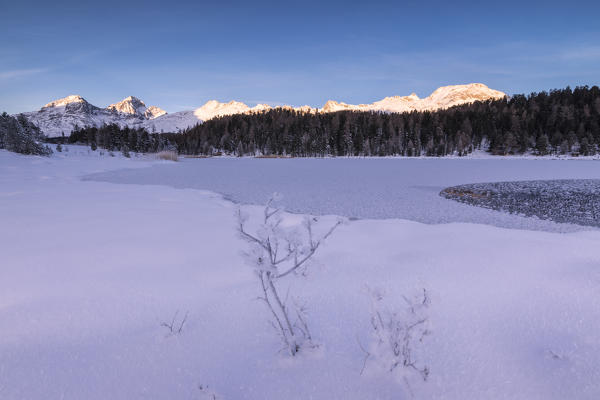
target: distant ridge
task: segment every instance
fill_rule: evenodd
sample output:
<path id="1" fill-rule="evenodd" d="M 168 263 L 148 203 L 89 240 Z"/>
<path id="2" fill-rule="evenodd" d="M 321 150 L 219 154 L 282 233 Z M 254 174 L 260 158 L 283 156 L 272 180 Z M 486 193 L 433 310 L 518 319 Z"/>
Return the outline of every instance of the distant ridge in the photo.
<path id="1" fill-rule="evenodd" d="M 264 111 L 274 108 L 266 104 L 261 104 L 251 107 L 242 102 L 234 101 L 223 103 L 216 100 L 210 100 L 200 107 L 193 110 L 183 111 L 170 114 L 156 106 L 147 107 L 143 101 L 133 96 L 128 97 L 105 108 L 96 107 L 78 95 L 72 95 L 53 101 L 45 105 L 38 111 L 22 113 L 28 120 L 38 126 L 45 135 L 52 137 L 59 136 L 63 133 L 68 136 L 75 127 L 94 126 L 98 127 L 104 124 L 116 124 L 122 127 L 144 128 L 151 132 L 177 132 L 182 131 L 204 121 L 220 116 Z M 282 106 L 275 108 L 288 108 L 303 112 L 319 112 L 326 113 L 346 110 L 361 111 L 402 112 L 435 110 L 478 101 L 504 98 L 506 94 L 488 87 L 480 83 L 446 86 L 438 88 L 428 97 L 421 99 L 414 93 L 408 96 L 392 96 L 373 103 L 353 105 L 328 99 L 322 108 Z"/>

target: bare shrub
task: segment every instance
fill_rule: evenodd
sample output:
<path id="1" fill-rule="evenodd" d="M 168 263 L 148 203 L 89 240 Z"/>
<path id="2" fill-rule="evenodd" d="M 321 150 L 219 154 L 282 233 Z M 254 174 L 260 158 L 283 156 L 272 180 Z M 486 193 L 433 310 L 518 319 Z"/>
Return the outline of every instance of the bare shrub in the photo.
<path id="1" fill-rule="evenodd" d="M 170 323 L 166 322 L 161 323 L 161 326 L 167 328 L 168 332 L 165 337 L 167 337 L 181 334 L 184 326 L 187 320 L 188 312 L 186 312 L 183 318 L 179 319 L 178 318 L 179 311 L 176 311 Z"/>
<path id="2" fill-rule="evenodd" d="M 156 156 L 158 159 L 172 161 L 178 161 L 178 153 L 174 151 L 169 150 L 165 150 L 157 153 Z"/>
<path id="3" fill-rule="evenodd" d="M 254 270 L 258 280 L 262 294 L 259 299 L 263 301 L 269 310 L 273 319 L 272 323 L 289 353 L 293 356 L 299 351 L 304 343 L 312 344 L 312 337 L 309 330 L 304 306 L 298 306 L 299 302 L 288 306 L 289 290 L 285 297 L 280 296 L 281 291 L 280 284 L 282 278 L 304 273 L 309 261 L 313 257 L 320 246 L 343 221 L 339 220 L 316 240 L 313 230 L 319 219 L 312 217 L 305 217 L 303 224 L 303 232 L 296 227 L 288 228 L 283 227 L 280 209 L 273 207 L 275 196 L 267 202 L 262 222 L 254 234 L 248 233 L 246 226 L 249 217 L 238 210 L 238 231 L 241 237 L 250 244 L 250 250 L 244 254 L 245 260 Z"/>
<path id="4" fill-rule="evenodd" d="M 222 398 L 215 392 L 206 385 L 201 384 L 197 386 L 200 392 L 200 399 L 203 400 L 218 400 Z"/>
<path id="5" fill-rule="evenodd" d="M 410 390 L 409 382 L 412 375 L 416 375 L 426 381 L 430 372 L 429 367 L 419 360 L 419 354 L 423 347 L 425 337 L 430 334 L 426 312 L 430 304 L 430 300 L 427 292 L 424 288 L 421 293 L 416 294 L 410 298 L 403 296 L 405 304 L 401 306 L 389 305 L 384 291 L 367 288 L 371 299 L 371 341 L 367 350 L 358 342 L 365 354 L 365 358 L 361 375 L 367 366 L 367 362 L 372 359 L 379 368 L 390 373 L 396 373 L 406 384 Z"/>

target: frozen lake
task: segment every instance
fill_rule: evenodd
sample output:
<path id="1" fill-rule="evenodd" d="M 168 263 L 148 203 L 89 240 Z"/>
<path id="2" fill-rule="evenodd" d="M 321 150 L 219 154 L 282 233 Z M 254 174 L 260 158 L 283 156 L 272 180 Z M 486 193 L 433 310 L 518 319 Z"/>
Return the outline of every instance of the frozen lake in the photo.
<path id="1" fill-rule="evenodd" d="M 165 163 L 146 168 L 119 170 L 88 175 L 83 179 L 129 184 L 165 185 L 177 188 L 193 188 L 216 192 L 233 201 L 248 204 L 263 204 L 272 193 L 278 192 L 284 195 L 281 204 L 287 211 L 320 215 L 333 214 L 355 218 L 381 219 L 398 218 L 430 223 L 468 222 L 489 224 L 503 227 L 555 231 L 570 231 L 590 228 L 539 220 L 466 205 L 440 197 L 439 192 L 446 187 L 471 183 L 503 181 L 556 179 L 600 179 L 600 161 L 586 160 L 518 159 L 447 159 L 367 158 L 289 159 L 212 158 L 208 159 L 183 159 L 177 163 Z"/>

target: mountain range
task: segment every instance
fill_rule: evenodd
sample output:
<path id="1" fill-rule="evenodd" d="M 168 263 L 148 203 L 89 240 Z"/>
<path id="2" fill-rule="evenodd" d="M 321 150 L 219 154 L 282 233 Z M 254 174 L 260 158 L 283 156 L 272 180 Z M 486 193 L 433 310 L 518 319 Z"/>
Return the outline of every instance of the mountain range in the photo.
<path id="1" fill-rule="evenodd" d="M 64 135 L 68 136 L 75 127 L 96 126 L 114 123 L 122 127 L 143 128 L 151 132 L 178 132 L 215 117 L 233 114 L 259 112 L 273 108 L 265 103 L 251 107 L 241 102 L 235 101 L 224 103 L 212 99 L 200 107 L 193 110 L 169 113 L 156 106 L 146 106 L 142 100 L 132 96 L 126 98 L 105 108 L 94 106 L 77 94 L 50 102 L 37 111 L 22 113 L 30 122 L 38 126 L 45 135 L 52 137 Z M 491 89 L 480 83 L 445 86 L 437 89 L 428 97 L 421 99 L 416 95 L 387 97 L 374 103 L 353 105 L 332 100 L 327 101 L 323 108 L 279 106 L 304 112 L 333 112 L 347 110 L 359 111 L 402 112 L 434 110 L 446 108 L 462 104 L 491 99 L 499 99 L 507 96 L 503 92 Z"/>

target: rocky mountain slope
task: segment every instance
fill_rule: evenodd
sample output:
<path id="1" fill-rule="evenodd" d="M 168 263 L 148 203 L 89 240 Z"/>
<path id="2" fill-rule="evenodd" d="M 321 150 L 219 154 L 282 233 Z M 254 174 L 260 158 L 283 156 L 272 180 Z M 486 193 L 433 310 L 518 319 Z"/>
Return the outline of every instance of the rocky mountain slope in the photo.
<path id="1" fill-rule="evenodd" d="M 155 106 L 146 107 L 145 103 L 137 98 L 132 96 L 129 96 L 120 102 L 113 104 L 109 105 L 106 109 L 122 113 L 131 115 L 135 115 L 147 119 L 153 119 L 163 115 L 167 114 L 165 111 Z"/>
<path id="2" fill-rule="evenodd" d="M 94 126 L 115 123 L 122 127 L 126 126 L 135 127 L 143 126 L 144 122 L 165 114 L 164 110 L 154 106 L 148 107 L 140 100 L 131 96 L 118 103 L 112 104 L 106 108 L 102 108 L 92 105 L 79 95 L 72 95 L 53 101 L 45 105 L 38 111 L 22 113 L 21 115 L 40 128 L 45 135 L 53 137 L 64 135 L 68 136 L 72 130 L 77 127 Z"/>
<path id="3" fill-rule="evenodd" d="M 123 127 L 144 128 L 151 132 L 179 132 L 202 122 L 219 116 L 268 110 L 273 108 L 265 103 L 251 107 L 241 102 L 235 101 L 223 103 L 212 99 L 197 109 L 169 114 L 155 106 L 147 107 L 143 101 L 131 96 L 119 102 L 104 108 L 94 106 L 78 95 L 73 95 L 48 103 L 38 111 L 22 113 L 28 120 L 38 126 L 44 134 L 51 137 L 60 136 L 63 132 L 66 136 L 77 126 L 100 126 L 104 124 L 115 123 Z M 374 103 L 353 105 L 329 99 L 321 109 L 308 106 L 296 107 L 282 106 L 304 112 L 333 112 L 345 110 L 364 111 L 399 112 L 434 110 L 471 102 L 506 97 L 505 93 L 491 89 L 480 83 L 440 87 L 429 96 L 421 99 L 416 95 L 387 97 Z"/>

